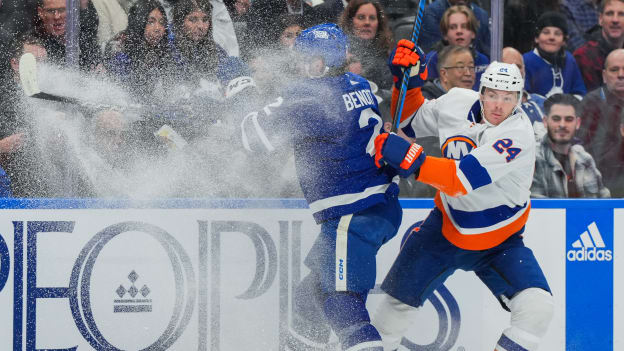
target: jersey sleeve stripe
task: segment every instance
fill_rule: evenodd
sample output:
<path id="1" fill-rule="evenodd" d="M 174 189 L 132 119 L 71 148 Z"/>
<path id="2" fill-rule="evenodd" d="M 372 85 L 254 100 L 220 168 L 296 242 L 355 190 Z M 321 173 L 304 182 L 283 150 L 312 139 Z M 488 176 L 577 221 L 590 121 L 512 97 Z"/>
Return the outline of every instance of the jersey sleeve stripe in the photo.
<path id="1" fill-rule="evenodd" d="M 459 163 L 459 169 L 463 174 L 470 184 L 471 188 L 474 190 L 493 182 L 488 172 L 479 162 L 474 156 L 469 154 L 461 159 Z"/>
<path id="2" fill-rule="evenodd" d="M 458 247 L 468 250 L 486 250 L 498 245 L 504 241 L 512 235 L 521 231 L 526 223 L 531 207 L 529 202 L 523 213 L 512 222 L 504 226 L 497 229 L 482 232 L 478 234 L 462 234 L 455 225 L 449 216 L 443 204 L 439 192 L 434 199 L 436 206 L 443 214 L 442 232 L 446 239 Z"/>
<path id="3" fill-rule="evenodd" d="M 432 186 L 448 195 L 453 196 L 465 195 L 467 191 L 463 183 L 458 176 L 457 163 L 455 160 L 450 159 L 427 156 L 420 170 L 417 180 L 424 183 Z"/>
<path id="4" fill-rule="evenodd" d="M 479 211 L 466 211 L 454 209 L 451 205 L 447 203 L 449 213 L 456 225 L 462 228 L 484 228 L 496 225 L 497 224 L 515 216 L 515 215 L 526 207 L 528 203 L 526 203 L 522 206 L 510 207 L 506 205 L 502 205 L 495 207 Z"/>
<path id="5" fill-rule="evenodd" d="M 260 140 L 263 146 L 270 152 L 274 151 L 275 147 L 272 145 L 258 121 L 257 114 L 251 113 L 245 117 L 241 123 L 242 137 L 243 141 L 243 145 L 247 151 L 252 151 L 249 143 L 247 135 L 245 131 L 245 125 L 251 118 L 251 124 L 252 122 L 253 129 Z"/>

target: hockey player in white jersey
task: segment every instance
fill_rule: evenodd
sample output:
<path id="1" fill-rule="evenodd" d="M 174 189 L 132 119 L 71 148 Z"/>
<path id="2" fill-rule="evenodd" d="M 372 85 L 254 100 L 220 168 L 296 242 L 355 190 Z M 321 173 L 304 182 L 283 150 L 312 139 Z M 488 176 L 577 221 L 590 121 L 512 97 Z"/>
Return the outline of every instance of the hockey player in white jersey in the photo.
<path id="1" fill-rule="evenodd" d="M 395 134 L 382 133 L 375 141 L 379 166 L 384 164 L 396 167 L 401 175 L 413 173 L 418 181 L 431 185 L 436 188 L 435 207 L 424 221 L 414 224 L 406 234 L 399 254 L 382 285 L 382 290 L 387 293 L 373 318 L 373 324 L 382 336 L 385 351 L 399 348 L 403 335 L 427 298 L 457 269 L 474 271 L 511 315 L 511 325 L 503 331 L 495 347 L 496 351 L 513 351 L 536 350 L 552 318 L 554 304 L 548 283 L 531 250 L 524 245 L 522 235 L 530 210 L 530 189 L 535 163 L 535 143 L 531 123 L 519 106 L 524 83 L 517 66 L 493 61 L 482 75 L 479 92 L 456 87 L 436 100 L 424 100 L 419 88 L 409 89 L 400 126 L 408 136 L 439 136 L 443 158 L 427 157 L 419 145 L 410 143 Z M 399 76 L 402 68 L 419 60 L 410 41 L 401 41 L 390 65 L 394 75 Z"/>

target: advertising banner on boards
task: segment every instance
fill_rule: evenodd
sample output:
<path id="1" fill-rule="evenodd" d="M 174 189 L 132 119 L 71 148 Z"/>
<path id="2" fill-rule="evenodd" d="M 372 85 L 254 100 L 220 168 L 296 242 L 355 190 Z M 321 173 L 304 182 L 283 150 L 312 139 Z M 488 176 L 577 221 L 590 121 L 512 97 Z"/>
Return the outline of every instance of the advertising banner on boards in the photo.
<path id="1" fill-rule="evenodd" d="M 289 328 L 293 288 L 308 272 L 302 261 L 319 231 L 303 200 L 245 200 L 219 201 L 179 200 L 139 203 L 119 201 L 67 200 L 6 201 L 0 213 L 0 350 L 285 350 L 284 341 Z M 549 281 L 556 303 L 555 316 L 540 350 L 624 350 L 624 337 L 616 332 L 624 327 L 622 320 L 624 307 L 615 297 L 624 294 L 622 261 L 617 254 L 624 245 L 624 201 L 608 200 L 534 200 L 524 238 L 537 257 Z M 457 271 L 423 306 L 418 321 L 411 327 L 403 342 L 402 350 L 445 350 L 472 351 L 493 349 L 502 331 L 509 323 L 509 315 L 472 272 Z M 379 251 L 377 284 L 381 282 L 397 254 L 401 236 L 410 225 L 425 218 L 433 205 L 431 200 L 403 200 L 404 218 L 399 234 Z M 374 311 L 382 292 L 375 288 L 368 302 L 369 311 Z"/>

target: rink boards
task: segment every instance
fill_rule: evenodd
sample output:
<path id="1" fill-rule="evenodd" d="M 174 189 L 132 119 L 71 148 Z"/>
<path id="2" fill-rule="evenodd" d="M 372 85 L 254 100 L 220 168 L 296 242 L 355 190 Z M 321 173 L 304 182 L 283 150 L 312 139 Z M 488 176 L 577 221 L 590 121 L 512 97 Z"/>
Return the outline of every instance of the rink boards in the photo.
<path id="1" fill-rule="evenodd" d="M 12 200 L 0 203 L 0 307 L 0 350 L 224 350 L 283 350 L 284 337 L 289 325 L 292 289 L 307 272 L 302 262 L 318 230 L 303 200 L 173 200 L 154 202 L 71 200 Z M 624 350 L 624 303 L 615 297 L 624 296 L 624 259 L 615 254 L 624 250 L 624 200 L 534 200 L 524 239 L 534 251 L 548 279 L 556 301 L 556 314 L 540 350 Z M 501 332 L 509 323 L 509 316 L 473 273 L 458 271 L 426 302 L 419 319 L 403 341 L 403 350 L 442 350 L 465 351 L 492 350 Z M 403 200 L 404 218 L 400 234 L 381 249 L 378 258 L 378 284 L 393 262 L 404 230 L 414 222 L 425 217 L 433 205 L 431 200 Z M 374 311 L 380 295 L 376 289 L 369 299 L 369 310 Z"/>

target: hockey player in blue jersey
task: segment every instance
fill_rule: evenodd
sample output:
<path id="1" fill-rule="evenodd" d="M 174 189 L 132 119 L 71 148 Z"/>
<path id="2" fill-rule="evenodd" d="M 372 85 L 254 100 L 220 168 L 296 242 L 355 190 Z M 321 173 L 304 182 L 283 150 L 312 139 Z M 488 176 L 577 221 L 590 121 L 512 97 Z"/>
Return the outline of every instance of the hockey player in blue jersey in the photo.
<path id="1" fill-rule="evenodd" d="M 375 140 L 382 127 L 377 102 L 366 79 L 351 73 L 345 73 L 347 45 L 347 37 L 335 24 L 322 24 L 305 30 L 295 39 L 294 50 L 300 57 L 304 77 L 285 89 L 281 97 L 259 111 L 248 114 L 242 122 L 243 144 L 248 150 L 257 147 L 270 151 L 277 149 L 280 141 L 288 139 L 293 146 L 296 170 L 302 190 L 315 219 L 322 228 L 304 262 L 312 270 L 297 287 L 294 299 L 294 314 L 287 343 L 290 350 L 324 350 L 332 329 L 338 337 L 343 350 L 383 351 L 381 337 L 372 325 L 365 305 L 368 293 L 374 287 L 376 274 L 376 255 L 381 245 L 395 236 L 402 218 L 402 212 L 398 199 L 398 178 L 393 168 L 380 169 L 375 166 Z"/>

